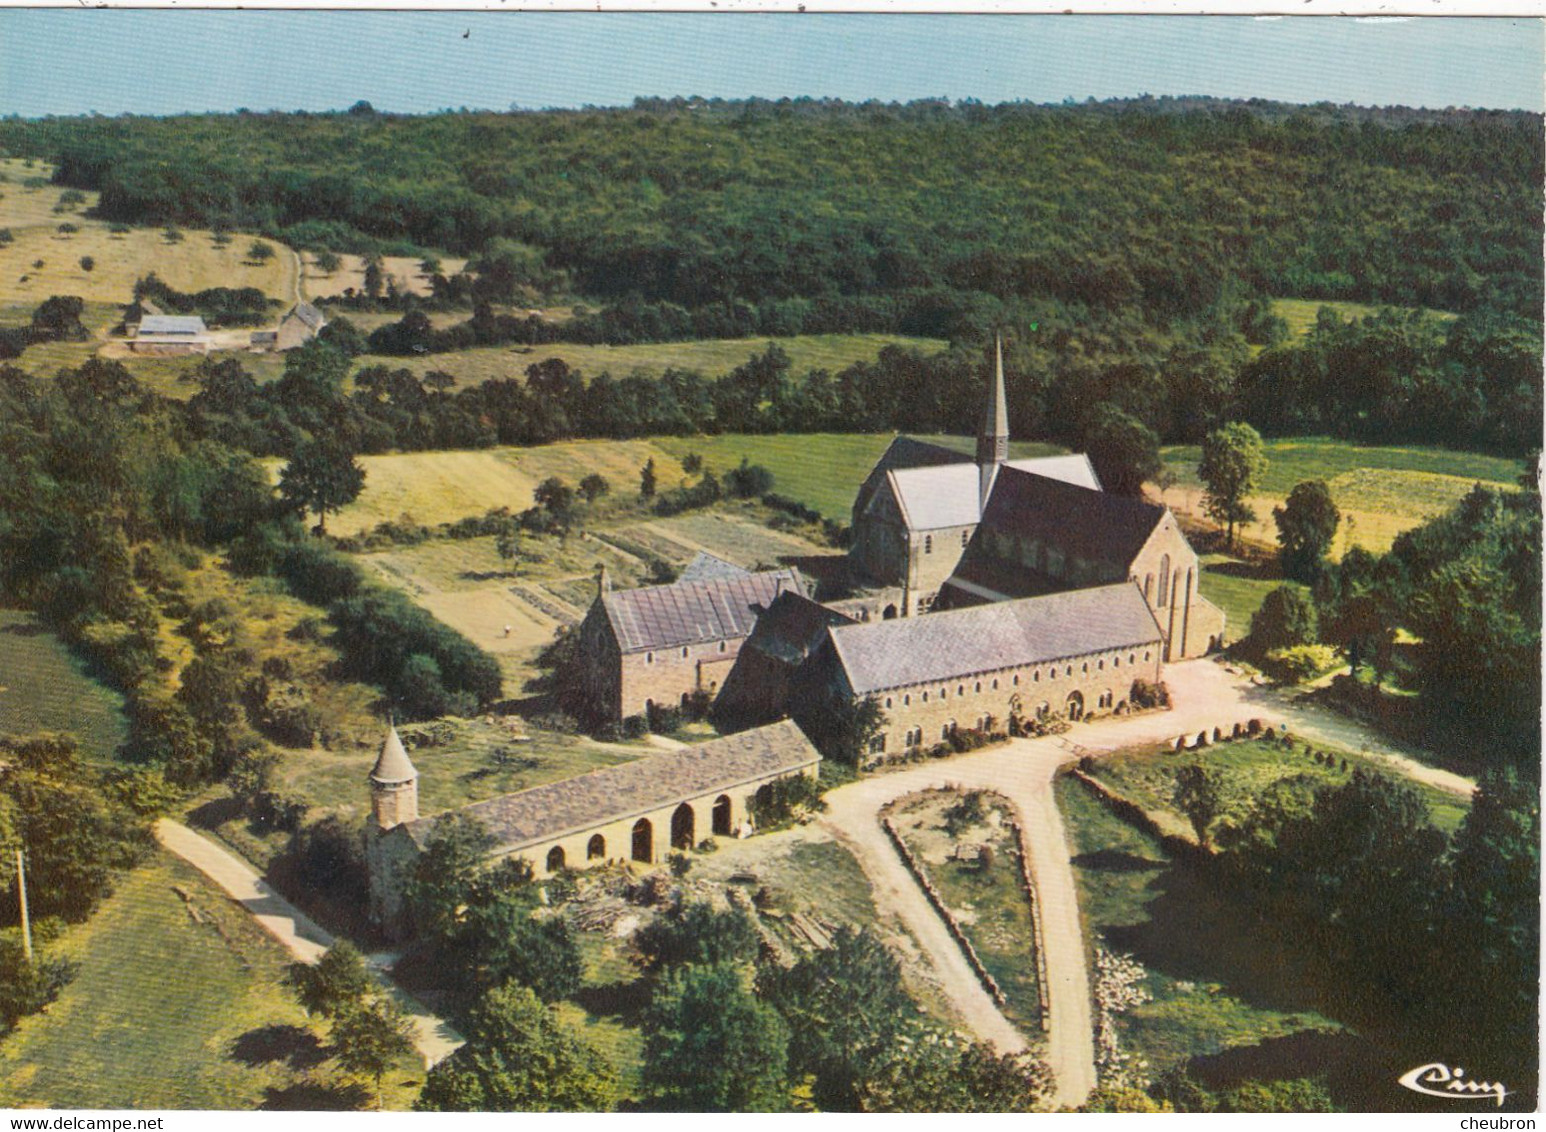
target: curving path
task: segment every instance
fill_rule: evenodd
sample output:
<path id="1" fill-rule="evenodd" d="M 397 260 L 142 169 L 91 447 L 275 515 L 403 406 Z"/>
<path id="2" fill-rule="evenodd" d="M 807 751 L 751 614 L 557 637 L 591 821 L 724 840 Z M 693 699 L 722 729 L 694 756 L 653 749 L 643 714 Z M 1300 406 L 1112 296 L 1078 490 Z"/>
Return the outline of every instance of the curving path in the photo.
<path id="1" fill-rule="evenodd" d="M 1275 726 L 1288 722 L 1290 732 L 1365 751 L 1388 762 L 1398 773 L 1467 796 L 1475 784 L 1466 778 L 1419 763 L 1411 754 L 1375 737 L 1364 727 L 1324 709 L 1294 703 L 1287 694 L 1253 685 L 1211 660 L 1198 660 L 1167 666 L 1165 676 L 1175 706 L 1169 711 L 1076 725 L 1067 735 L 1025 739 L 909 769 L 866 778 L 830 791 L 821 824 L 854 853 L 872 885 L 878 909 L 898 916 L 929 956 L 945 996 L 977 1037 L 1009 1052 L 1022 1050 L 1028 1044 L 982 989 L 944 925 L 901 862 L 879 824 L 878 810 L 891 800 L 916 791 L 948 785 L 994 790 L 1010 799 L 1020 811 L 1030 866 L 1038 890 L 1048 979 L 1049 1024 L 1046 1058 L 1056 1078 L 1055 1105 L 1078 1106 L 1095 1086 L 1093 1023 L 1084 937 L 1069 849 L 1051 786 L 1057 769 L 1083 755 L 1104 753 L 1257 718 Z"/>
<path id="2" fill-rule="evenodd" d="M 251 914 L 258 924 L 301 962 L 315 963 L 335 941 L 333 936 L 288 902 L 243 861 L 219 845 L 180 823 L 164 818 L 155 823 L 154 832 L 161 845 L 199 870 Z M 367 961 L 378 981 L 409 1017 L 413 1025 L 413 1040 L 428 1069 L 464 1043 L 452 1028 L 388 979 L 377 956 Z"/>

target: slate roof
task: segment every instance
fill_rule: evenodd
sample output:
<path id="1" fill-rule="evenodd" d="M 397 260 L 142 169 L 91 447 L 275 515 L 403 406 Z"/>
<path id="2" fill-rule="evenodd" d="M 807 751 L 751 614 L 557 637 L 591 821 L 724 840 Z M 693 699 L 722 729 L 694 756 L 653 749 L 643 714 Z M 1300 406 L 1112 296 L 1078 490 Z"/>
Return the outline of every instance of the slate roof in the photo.
<path id="1" fill-rule="evenodd" d="M 480 822 L 494 838 L 499 852 L 512 852 L 531 844 L 632 817 L 710 793 L 726 791 L 753 780 L 791 772 L 818 764 L 821 757 L 798 726 L 788 720 L 694 746 L 653 754 L 644 758 L 466 806 L 456 812 Z M 406 832 L 422 847 L 440 815 L 406 823 Z"/>
<path id="2" fill-rule="evenodd" d="M 286 314 L 285 319 L 293 317 L 297 319 L 313 331 L 320 330 L 325 323 L 325 319 L 319 310 L 309 302 L 301 301 Z"/>
<path id="3" fill-rule="evenodd" d="M 390 727 L 377 761 L 370 774 L 371 779 L 384 785 L 410 781 L 418 777 L 418 773 L 409 758 L 394 726 Z"/>
<path id="4" fill-rule="evenodd" d="M 829 626 L 858 624 L 857 619 L 823 605 L 801 594 L 786 590 L 780 594 L 757 620 L 756 625 L 743 648 L 762 651 L 790 663 L 798 663 L 822 641 Z"/>
<path id="5" fill-rule="evenodd" d="M 885 689 L 953 679 L 960 676 L 1159 642 L 1161 631 L 1136 584 L 1122 583 L 887 621 L 831 628 L 828 635 L 855 694 L 862 695 Z"/>
<path id="6" fill-rule="evenodd" d="M 769 606 L 781 590 L 791 589 L 804 594 L 804 585 L 794 568 L 728 577 L 716 577 L 698 581 L 681 581 L 668 585 L 609 592 L 601 596 L 603 607 L 623 653 L 747 636 L 756 624 L 756 608 Z"/>
<path id="7" fill-rule="evenodd" d="M 911 530 L 927 530 L 976 524 L 981 520 L 979 469 L 975 462 L 967 461 L 949 465 L 900 469 L 890 473 L 899 503 Z M 1081 454 L 1028 458 L 1005 462 L 1003 467 L 1065 482 L 1094 491 L 1100 491 L 1099 482 L 1087 457 Z"/>
<path id="8" fill-rule="evenodd" d="M 983 525 L 996 532 L 1026 536 L 1057 548 L 1066 556 L 1076 556 L 1091 561 L 1129 565 L 1167 512 L 1163 506 L 1110 494 L 1009 466 L 998 475 L 983 515 Z"/>
<path id="9" fill-rule="evenodd" d="M 148 334 L 202 335 L 207 333 L 207 328 L 201 316 L 184 316 L 144 315 L 139 324 L 138 336 L 142 337 Z"/>
<path id="10" fill-rule="evenodd" d="M 745 577 L 750 575 L 750 571 L 707 552 L 699 552 L 696 556 L 682 571 L 677 579 L 678 583 L 682 582 Z"/>

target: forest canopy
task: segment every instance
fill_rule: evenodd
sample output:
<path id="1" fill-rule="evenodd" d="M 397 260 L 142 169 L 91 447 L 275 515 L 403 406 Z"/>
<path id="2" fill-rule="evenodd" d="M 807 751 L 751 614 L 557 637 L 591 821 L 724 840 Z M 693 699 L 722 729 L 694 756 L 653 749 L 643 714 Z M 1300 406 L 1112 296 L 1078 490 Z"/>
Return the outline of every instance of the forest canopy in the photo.
<path id="1" fill-rule="evenodd" d="M 1467 311 L 1484 305 L 1539 317 L 1541 116 L 1518 112 L 1380 111 L 1205 100 L 1143 100 L 1070 106 L 674 100 L 603 110 L 423 115 L 253 114 L 0 121 L 0 148 L 55 162 L 58 183 L 101 192 L 99 215 L 114 222 L 254 229 L 302 246 L 340 251 L 438 250 L 475 255 L 499 239 L 524 249 L 522 262 L 546 281 L 565 275 L 577 292 L 613 301 L 628 297 L 683 306 L 889 295 L 929 288 L 1108 309 L 1139 304 L 1160 317 L 1188 317 L 1236 291 Z"/>

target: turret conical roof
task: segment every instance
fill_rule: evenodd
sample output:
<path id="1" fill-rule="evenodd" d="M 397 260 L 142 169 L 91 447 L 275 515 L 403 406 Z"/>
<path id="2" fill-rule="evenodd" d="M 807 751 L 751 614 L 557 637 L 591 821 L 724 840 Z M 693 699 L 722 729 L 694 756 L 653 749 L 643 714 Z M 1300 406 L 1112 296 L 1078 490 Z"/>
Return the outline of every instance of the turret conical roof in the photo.
<path id="1" fill-rule="evenodd" d="M 383 785 L 401 783 L 414 780 L 418 777 L 416 769 L 410 760 L 394 726 L 389 726 L 389 730 L 376 763 L 370 775 L 372 781 Z"/>

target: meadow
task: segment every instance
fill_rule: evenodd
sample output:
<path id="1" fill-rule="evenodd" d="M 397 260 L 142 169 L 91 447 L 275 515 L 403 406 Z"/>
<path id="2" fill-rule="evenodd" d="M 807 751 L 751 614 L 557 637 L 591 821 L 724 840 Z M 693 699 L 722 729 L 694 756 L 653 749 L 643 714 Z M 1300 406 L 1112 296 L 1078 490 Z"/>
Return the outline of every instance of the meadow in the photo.
<path id="1" fill-rule="evenodd" d="M 1314 326 L 1320 309 L 1324 307 L 1332 309 L 1344 320 L 1362 319 L 1375 314 L 1386 307 L 1349 301 L 1288 298 L 1274 298 L 1271 303 L 1273 313 L 1284 320 L 1289 328 L 1291 339 L 1304 338 Z M 1444 322 L 1452 321 L 1459 316 L 1450 312 L 1424 308 L 1423 312 L 1426 316 Z"/>
<path id="2" fill-rule="evenodd" d="M 87 923 L 72 928 L 57 947 L 80 966 L 74 979 L 45 1013 L 27 1017 L 0 1047 L 0 1106 L 78 1109 L 317 1109 L 371 1105 L 370 1090 L 338 1079 L 329 1049 L 281 981 L 290 956 L 245 913 L 184 862 L 159 851 L 121 882 L 118 890 Z M 384 1108 L 409 1107 L 422 1080 L 422 1066 L 411 1055 L 384 1078 Z"/>
<path id="3" fill-rule="evenodd" d="M 82 661 L 32 614 L 0 609 L 0 735 L 23 735 L 38 731 L 60 731 L 74 733 L 87 760 L 99 763 L 109 762 L 126 735 L 122 695 L 91 677 Z"/>
<path id="4" fill-rule="evenodd" d="M 558 357 L 590 379 L 607 372 L 616 379 L 638 372 L 657 375 L 667 369 L 695 370 L 711 377 L 720 377 L 765 351 L 774 341 L 790 356 L 793 373 L 802 374 L 815 368 L 836 372 L 859 361 L 873 361 L 884 347 L 897 346 L 931 352 L 943 351 L 948 344 L 942 340 L 886 334 L 827 334 L 777 338 L 710 339 L 621 346 L 560 343 L 544 346 L 484 347 L 418 357 L 362 356 L 360 365 L 378 364 L 408 369 L 420 377 L 436 369 L 453 375 L 461 388 L 499 379 L 522 379 L 530 366 Z"/>
<path id="5" fill-rule="evenodd" d="M 1326 438 L 1271 438 L 1263 443 L 1268 466 L 1257 493 L 1249 498 L 1258 519 L 1240 528 L 1241 538 L 1276 546 L 1272 509 L 1283 504 L 1295 484 L 1312 479 L 1325 480 L 1344 518 L 1332 548 L 1334 559 L 1356 544 L 1378 554 L 1388 550 L 1395 537 L 1454 506 L 1477 482 L 1489 486 L 1512 486 L 1523 468 L 1521 460 L 1435 448 L 1367 446 Z M 1198 446 L 1173 446 L 1162 449 L 1162 460 L 1176 482 L 1163 496 L 1174 512 L 1202 520 L 1202 483 L 1196 472 L 1201 450 Z"/>

